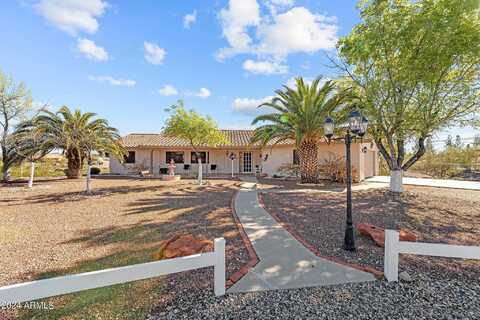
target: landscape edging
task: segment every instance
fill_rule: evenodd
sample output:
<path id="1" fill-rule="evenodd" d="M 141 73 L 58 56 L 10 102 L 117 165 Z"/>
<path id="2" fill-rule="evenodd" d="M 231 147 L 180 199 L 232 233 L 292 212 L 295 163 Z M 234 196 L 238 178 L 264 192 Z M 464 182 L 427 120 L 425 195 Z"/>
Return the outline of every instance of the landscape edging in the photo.
<path id="1" fill-rule="evenodd" d="M 320 253 L 314 246 L 310 244 L 298 233 L 292 228 L 281 220 L 276 213 L 267 210 L 263 199 L 263 195 L 260 191 L 258 194 L 258 201 L 260 206 L 269 214 L 288 232 L 298 241 L 314 254 L 319 257 L 333 262 L 365 272 L 372 273 L 376 278 L 380 280 L 384 277 L 384 272 L 380 271 L 373 267 L 360 265 L 347 262 L 334 257 L 325 256 Z"/>
<path id="2" fill-rule="evenodd" d="M 228 279 L 226 283 L 226 287 L 229 288 L 237 282 L 255 266 L 260 260 L 243 227 L 236 213 L 235 206 L 235 199 L 238 193 L 238 190 L 236 190 L 232 196 L 231 201 L 231 207 L 232 215 L 239 231 L 240 235 L 249 255 L 250 260 L 237 271 L 232 274 Z"/>

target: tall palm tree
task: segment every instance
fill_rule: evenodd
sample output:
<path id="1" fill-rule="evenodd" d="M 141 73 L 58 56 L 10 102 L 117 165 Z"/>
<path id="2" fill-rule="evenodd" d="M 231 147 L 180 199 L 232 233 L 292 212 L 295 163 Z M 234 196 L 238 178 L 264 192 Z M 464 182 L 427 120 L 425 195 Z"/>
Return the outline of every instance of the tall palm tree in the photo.
<path id="1" fill-rule="evenodd" d="M 67 178 L 77 178 L 81 177 L 81 171 L 85 160 L 90 161 L 91 151 L 103 152 L 108 152 L 113 156 L 122 159 L 125 154 L 125 150 L 121 142 L 121 138 L 117 129 L 110 127 L 106 119 L 96 118 L 96 114 L 88 112 L 83 113 L 79 110 L 71 111 L 67 106 L 63 106 L 55 113 L 45 110 L 33 119 L 36 129 L 42 131 L 46 136 L 44 144 L 44 149 L 62 149 L 67 159 L 68 165 Z"/>
<path id="2" fill-rule="evenodd" d="M 327 116 L 339 116 L 342 112 L 341 106 L 346 97 L 346 92 L 338 92 L 333 81 L 327 81 L 321 86 L 321 77 L 316 78 L 309 86 L 301 77 L 295 79 L 296 88 L 283 87 L 283 90 L 276 90 L 276 95 L 272 100 L 259 106 L 273 108 L 276 112 L 258 116 L 253 120 L 252 125 L 262 121 L 268 123 L 256 128 L 251 143 L 261 142 L 264 146 L 270 143 L 274 145 L 287 140 L 294 140 L 299 154 L 301 179 L 301 183 L 318 183 L 318 144 L 323 135 L 323 124 Z"/>

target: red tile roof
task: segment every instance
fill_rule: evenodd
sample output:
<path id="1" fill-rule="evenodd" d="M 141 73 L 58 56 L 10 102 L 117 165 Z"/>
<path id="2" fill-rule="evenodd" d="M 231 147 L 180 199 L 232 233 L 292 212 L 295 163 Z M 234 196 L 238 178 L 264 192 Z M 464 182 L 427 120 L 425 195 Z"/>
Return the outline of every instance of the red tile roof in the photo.
<path id="1" fill-rule="evenodd" d="M 126 148 L 151 147 L 189 147 L 190 145 L 188 141 L 183 139 L 167 136 L 163 134 L 140 134 L 132 133 L 122 138 L 122 139 Z M 259 147 L 259 143 L 254 145 L 250 144 L 250 140 L 253 135 L 254 130 L 220 130 L 227 136 L 229 143 L 224 145 L 218 146 L 222 148 L 227 147 Z M 294 145 L 293 141 L 286 141 L 279 144 L 283 145 Z"/>

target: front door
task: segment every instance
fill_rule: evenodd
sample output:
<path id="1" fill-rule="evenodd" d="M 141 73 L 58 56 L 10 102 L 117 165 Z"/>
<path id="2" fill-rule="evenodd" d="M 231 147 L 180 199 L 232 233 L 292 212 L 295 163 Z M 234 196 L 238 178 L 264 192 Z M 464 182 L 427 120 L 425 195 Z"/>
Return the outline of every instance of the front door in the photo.
<path id="1" fill-rule="evenodd" d="M 243 173 L 251 173 L 252 171 L 252 152 L 243 152 L 242 155 L 241 159 L 242 163 L 241 168 Z"/>

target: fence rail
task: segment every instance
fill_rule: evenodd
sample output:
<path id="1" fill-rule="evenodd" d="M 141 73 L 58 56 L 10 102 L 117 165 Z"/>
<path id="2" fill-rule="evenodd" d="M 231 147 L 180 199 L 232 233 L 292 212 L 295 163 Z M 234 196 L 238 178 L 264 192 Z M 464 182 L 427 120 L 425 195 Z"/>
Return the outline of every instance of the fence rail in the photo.
<path id="1" fill-rule="evenodd" d="M 222 237 L 214 240 L 214 251 L 210 252 L 183 257 L 139 264 L 96 271 L 41 280 L 10 285 L 8 286 L 0 287 L 0 307 L 3 306 L 71 293 L 113 285 L 152 278 L 160 276 L 207 267 L 214 266 L 214 291 L 216 296 L 225 295 L 225 241 Z"/>
<path id="2" fill-rule="evenodd" d="M 469 259 L 480 259 L 480 247 L 474 246 L 466 246 L 442 244 L 420 243 L 399 241 L 399 232 L 392 230 L 385 230 L 385 241 L 384 272 L 385 276 L 388 281 L 398 281 L 398 272 L 399 254 L 410 254 L 432 256 Z"/>

